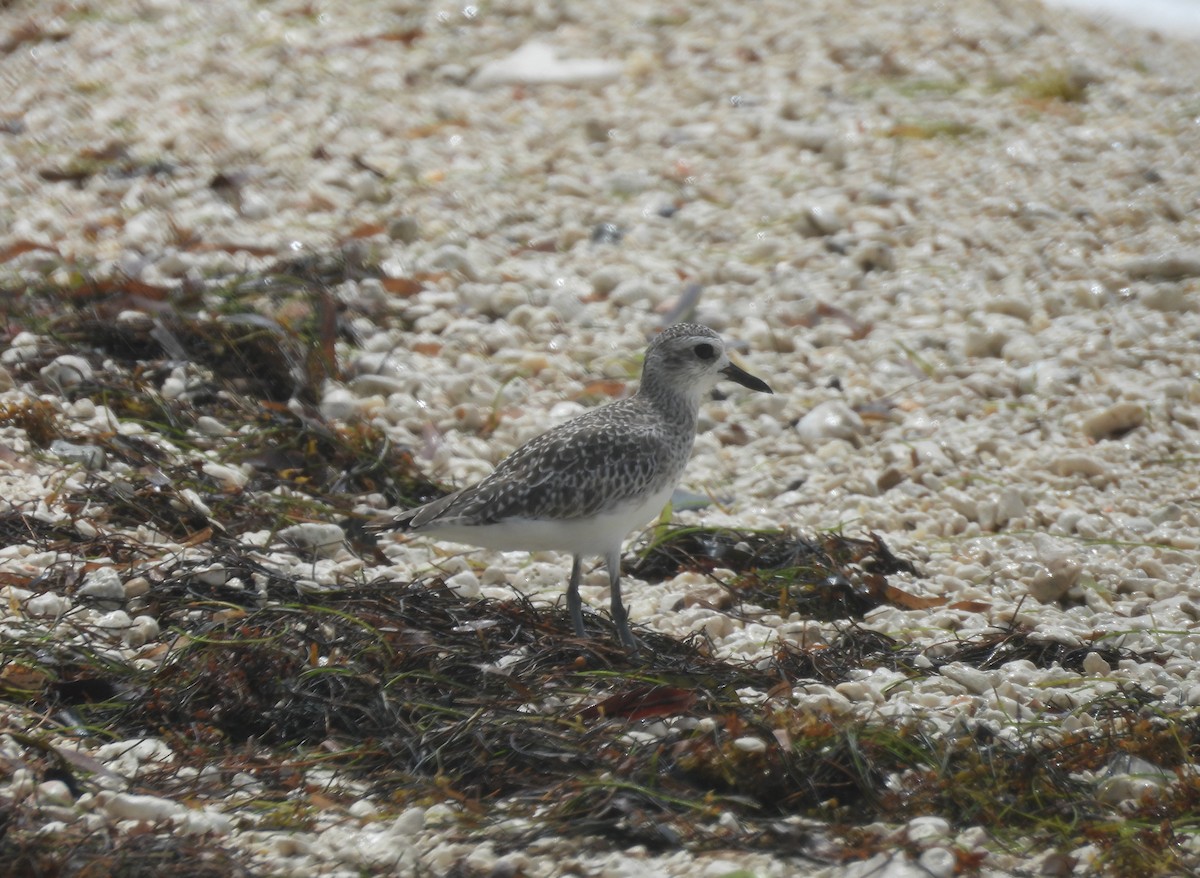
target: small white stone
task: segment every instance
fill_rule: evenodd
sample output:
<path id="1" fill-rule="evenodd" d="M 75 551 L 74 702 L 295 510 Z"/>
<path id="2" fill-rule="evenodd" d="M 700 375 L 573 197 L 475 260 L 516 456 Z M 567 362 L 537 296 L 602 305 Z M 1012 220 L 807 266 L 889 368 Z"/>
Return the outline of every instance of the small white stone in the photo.
<path id="1" fill-rule="evenodd" d="M 467 866 L 469 874 L 490 875 L 498 858 L 494 849 L 493 844 L 489 841 L 474 846 L 472 850 L 468 852 L 464 862 Z"/>
<path id="2" fill-rule="evenodd" d="M 1103 475 L 1108 472 L 1110 468 L 1107 463 L 1095 456 L 1084 453 L 1073 453 L 1056 457 L 1051 463 L 1051 470 L 1061 476 L 1074 476 L 1079 475 L 1090 477 Z"/>
<path id="3" fill-rule="evenodd" d="M 193 570 L 192 574 L 202 583 L 209 586 L 218 586 L 227 585 L 229 578 L 229 570 L 219 563 L 214 563 L 204 567 L 200 567 Z"/>
<path id="4" fill-rule="evenodd" d="M 1111 525 L 1103 516 L 1092 514 L 1082 514 L 1075 519 L 1073 529 L 1080 536 L 1086 539 L 1098 539 L 1109 535 L 1112 529 Z"/>
<path id="5" fill-rule="evenodd" d="M 128 599 L 142 596 L 148 593 L 151 588 L 151 584 L 147 578 L 143 576 L 134 576 L 124 583 L 124 597 Z"/>
<path id="6" fill-rule="evenodd" d="M 318 557 L 327 558 L 335 556 L 344 547 L 346 538 L 343 529 L 336 524 L 321 522 L 307 522 L 290 526 L 279 531 L 279 537 L 287 543 L 295 547 L 310 551 Z"/>
<path id="7" fill-rule="evenodd" d="M 557 85 L 574 86 L 597 85 L 614 81 L 621 75 L 621 63 L 612 61 L 587 58 L 562 58 L 555 47 L 536 39 L 525 44 L 507 56 L 484 63 L 470 80 L 470 86 L 479 89 L 508 85 Z"/>
<path id="8" fill-rule="evenodd" d="M 918 859 L 919 865 L 930 878 L 952 878 L 958 873 L 956 855 L 946 847 L 933 847 L 922 852 Z"/>
<path id="9" fill-rule="evenodd" d="M 160 393 L 165 399 L 172 400 L 180 398 L 187 391 L 187 384 L 183 377 L 178 375 L 172 375 L 164 379 L 160 388 Z"/>
<path id="10" fill-rule="evenodd" d="M 739 751 L 749 753 L 764 753 L 767 749 L 767 742 L 760 738 L 752 736 L 744 736 L 736 739 L 732 742 L 732 746 Z"/>
<path id="11" fill-rule="evenodd" d="M 993 682 L 990 675 L 971 666 L 960 662 L 955 662 L 944 665 L 941 669 L 942 675 L 966 688 L 970 693 L 981 694 L 991 692 L 993 688 Z"/>
<path id="12" fill-rule="evenodd" d="M 63 389 L 75 387 L 93 378 L 94 372 L 89 362 L 80 356 L 69 354 L 63 354 L 39 370 L 42 377 L 49 383 Z"/>
<path id="13" fill-rule="evenodd" d="M 85 576 L 83 584 L 79 587 L 76 593 L 77 597 L 84 597 L 104 601 L 118 601 L 123 602 L 125 598 L 125 590 L 119 575 L 113 568 L 103 567 L 90 572 Z"/>
<path id="14" fill-rule="evenodd" d="M 173 508 L 180 509 L 184 509 L 195 512 L 206 517 L 211 517 L 211 510 L 203 501 L 197 492 L 191 488 L 185 488 L 178 493 L 177 498 L 170 501 Z"/>
<path id="15" fill-rule="evenodd" d="M 171 816 L 172 823 L 176 831 L 184 835 L 208 835 L 223 836 L 228 835 L 234 830 L 234 822 L 231 817 L 212 808 L 196 809 L 184 808 Z"/>
<path id="16" fill-rule="evenodd" d="M 123 639 L 126 645 L 134 649 L 139 648 L 148 642 L 157 639 L 160 633 L 160 628 L 157 620 L 147 615 L 139 615 L 133 619 L 130 626 L 123 634 Z"/>
<path id="17" fill-rule="evenodd" d="M 797 226 L 801 234 L 808 236 L 827 236 L 832 235 L 844 229 L 847 223 L 846 206 L 842 201 L 831 201 L 829 202 L 816 202 L 806 205 L 801 211 Z"/>
<path id="18" fill-rule="evenodd" d="M 613 288 L 608 297 L 612 304 L 625 307 L 644 302 L 656 302 L 660 294 L 658 289 L 653 283 L 640 277 L 631 277 L 620 282 Z"/>
<path id="19" fill-rule="evenodd" d="M 1126 401 L 1115 404 L 1093 414 L 1083 421 L 1083 431 L 1094 440 L 1113 438 L 1140 426 L 1144 423 L 1146 413 L 1143 405 Z"/>
<path id="20" fill-rule="evenodd" d="M 845 403 L 839 400 L 828 400 L 817 405 L 802 417 L 796 426 L 796 430 L 801 439 L 811 446 L 833 439 L 852 440 L 865 432 L 865 425 L 860 416 Z"/>
<path id="21" fill-rule="evenodd" d="M 457 818 L 455 810 L 447 804 L 441 803 L 435 803 L 425 810 L 423 817 L 426 826 L 444 826 L 453 823 Z"/>
<path id="22" fill-rule="evenodd" d="M 294 858 L 308 855 L 312 850 L 312 840 L 307 837 L 294 834 L 285 835 L 277 834 L 267 838 L 267 844 L 269 848 L 275 855 L 285 858 Z"/>
<path id="23" fill-rule="evenodd" d="M 70 416 L 81 421 L 91 421 L 96 415 L 97 410 L 96 403 L 89 398 L 85 397 L 71 402 L 67 410 Z"/>
<path id="24" fill-rule="evenodd" d="M 39 783 L 35 795 L 39 804 L 62 805 L 74 803 L 74 799 L 67 784 L 58 780 L 52 780 Z"/>
<path id="25" fill-rule="evenodd" d="M 481 586 L 478 578 L 471 570 L 465 570 L 448 577 L 445 581 L 446 586 L 460 596 L 466 599 L 473 599 L 479 597 L 481 592 Z"/>
<path id="26" fill-rule="evenodd" d="M 75 463 L 90 471 L 103 470 L 107 461 L 105 450 L 97 446 L 69 442 L 61 439 L 56 439 L 51 442 L 50 451 L 66 462 Z"/>
<path id="27" fill-rule="evenodd" d="M 835 687 L 836 691 L 844 696 L 852 702 L 872 703 L 881 701 L 874 689 L 861 680 L 851 680 L 842 682 Z"/>
<path id="28" fill-rule="evenodd" d="M 1061 600 L 1074 585 L 1079 581 L 1083 568 L 1078 556 L 1077 547 L 1044 534 L 1039 534 L 1034 542 L 1041 565 L 1029 578 L 1027 585 L 1029 593 L 1043 603 L 1051 603 Z"/>
<path id="29" fill-rule="evenodd" d="M 1166 784 L 1155 778 L 1125 774 L 1105 778 L 1097 787 L 1096 795 L 1100 801 L 1109 804 L 1119 804 L 1125 801 L 1141 802 L 1147 799 L 1158 798 Z"/>
<path id="30" fill-rule="evenodd" d="M 72 607 L 69 599 L 53 593 L 48 592 L 30 597 L 25 603 L 25 609 L 28 614 L 35 617 L 50 617 L 55 618 L 68 611 Z"/>
<path id="31" fill-rule="evenodd" d="M 910 841 L 919 842 L 951 837 L 951 830 L 949 822 L 942 817 L 930 816 L 915 817 L 907 823 L 906 834 Z"/>
<path id="32" fill-rule="evenodd" d="M 241 489 L 248 482 L 248 476 L 237 468 L 209 461 L 202 465 L 202 470 L 205 474 L 219 482 L 223 490 L 234 491 Z"/>
<path id="33" fill-rule="evenodd" d="M 95 625 L 99 628 L 123 631 L 131 626 L 132 621 L 128 614 L 122 610 L 116 610 L 100 615 L 95 621 Z"/>
<path id="34" fill-rule="evenodd" d="M 703 870 L 700 874 L 705 878 L 729 878 L 729 876 L 748 876 L 753 874 L 736 861 L 731 859 L 718 859 L 705 862 Z M 742 828 L 735 814 L 727 810 L 721 812 L 717 820 L 718 825 L 723 829 L 733 832 L 740 831 Z"/>
<path id="35" fill-rule="evenodd" d="M 1098 652 L 1089 651 L 1082 661 L 1083 670 L 1090 675 L 1105 676 L 1111 674 L 1112 670 L 1108 662 Z"/>
<path id="36" fill-rule="evenodd" d="M 427 258 L 426 262 L 428 270 L 438 272 L 453 272 L 461 275 L 469 280 L 479 280 L 481 275 L 479 270 L 471 254 L 463 247 L 453 244 L 446 244 L 431 253 Z"/>
<path id="37" fill-rule="evenodd" d="M 196 429 L 203 434 L 209 436 L 225 436 L 233 434 L 230 428 L 220 421 L 208 415 L 203 415 L 196 419 Z"/>
<path id="38" fill-rule="evenodd" d="M 1014 486 L 1008 486 L 1001 491 L 996 503 L 995 522 L 997 526 L 1003 526 L 1014 519 L 1022 517 L 1026 514 L 1026 507 L 1019 490 Z"/>
<path id="39" fill-rule="evenodd" d="M 1169 252 L 1133 257 L 1121 263 L 1118 267 L 1133 279 L 1165 280 L 1179 280 L 1190 277 L 1200 276 L 1200 252 Z"/>
<path id="40" fill-rule="evenodd" d="M 348 421 L 353 418 L 358 411 L 358 397 L 345 387 L 335 385 L 328 388 L 321 399 L 320 406 L 321 414 L 328 420 Z"/>
<path id="41" fill-rule="evenodd" d="M 627 270 L 617 265 L 605 265 L 600 267 L 590 275 L 589 281 L 591 285 L 593 293 L 599 296 L 608 296 L 627 276 Z"/>
<path id="42" fill-rule="evenodd" d="M 100 797 L 101 806 L 110 816 L 116 819 L 150 822 L 157 822 L 169 819 L 179 811 L 181 806 L 170 800 L 148 795 L 140 795 L 128 793 L 120 793 L 106 794 L 102 793 Z"/>
<path id="43" fill-rule="evenodd" d="M 426 820 L 425 809 L 420 807 L 410 807 L 400 814 L 392 823 L 391 830 L 395 834 L 403 836 L 413 836 L 424 829 Z"/>
<path id="44" fill-rule="evenodd" d="M 23 799 L 36 789 L 37 781 L 32 771 L 26 768 L 16 768 L 10 775 L 6 790 L 6 798 L 13 800 Z"/>

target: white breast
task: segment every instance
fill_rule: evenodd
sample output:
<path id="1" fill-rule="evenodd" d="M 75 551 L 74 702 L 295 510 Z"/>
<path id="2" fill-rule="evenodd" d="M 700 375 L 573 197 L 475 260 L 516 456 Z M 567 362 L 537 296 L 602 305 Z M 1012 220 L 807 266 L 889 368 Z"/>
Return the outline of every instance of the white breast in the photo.
<path id="1" fill-rule="evenodd" d="M 554 550 L 583 555 L 602 555 L 619 549 L 626 536 L 636 528 L 646 524 L 660 513 L 672 494 L 675 485 L 669 485 L 638 503 L 633 503 L 589 518 L 562 520 L 512 518 L 501 522 L 479 526 L 454 525 L 429 527 L 421 532 L 437 538 L 505 551 L 523 551 Z"/>

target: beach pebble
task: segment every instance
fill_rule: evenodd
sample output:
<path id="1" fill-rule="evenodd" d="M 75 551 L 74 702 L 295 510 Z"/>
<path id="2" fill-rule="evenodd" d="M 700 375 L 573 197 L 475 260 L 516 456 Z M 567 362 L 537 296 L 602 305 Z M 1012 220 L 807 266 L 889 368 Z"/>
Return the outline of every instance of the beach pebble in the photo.
<path id="1" fill-rule="evenodd" d="M 737 738 L 733 740 L 732 745 L 735 749 L 745 753 L 762 753 L 766 751 L 767 747 L 767 742 L 760 738 L 751 736 Z"/>
<path id="2" fill-rule="evenodd" d="M 1103 676 L 1109 675 L 1112 671 L 1111 667 L 1098 652 L 1088 652 L 1084 658 L 1082 664 L 1083 670 L 1087 673 L 1092 675 Z"/>
<path id="3" fill-rule="evenodd" d="M 1128 277 L 1135 279 L 1164 280 L 1177 280 L 1192 277 L 1200 277 L 1200 251 L 1194 252 L 1175 252 L 1154 254 L 1136 257 L 1126 260 L 1120 267 Z"/>
<path id="4" fill-rule="evenodd" d="M 125 598 L 125 590 L 119 575 L 113 568 L 103 567 L 90 572 L 84 577 L 84 581 L 76 591 L 76 596 L 101 601 L 123 602 Z"/>
<path id="5" fill-rule="evenodd" d="M 1157 799 L 1176 778 L 1175 773 L 1137 756 L 1123 755 L 1114 759 L 1108 766 L 1096 785 L 1096 794 L 1099 801 L 1109 804 L 1118 804 L 1128 801 L 1140 802 Z"/>
<path id="6" fill-rule="evenodd" d="M 1083 568 L 1081 562 L 1066 550 L 1043 553 L 1043 565 L 1036 569 L 1027 581 L 1027 587 L 1030 594 L 1043 603 L 1051 603 L 1063 599 L 1074 585 L 1079 581 Z"/>
<path id="7" fill-rule="evenodd" d="M 953 850 L 939 846 L 925 849 L 918 858 L 918 864 L 930 878 L 951 878 L 958 874 L 958 858 Z"/>
<path id="8" fill-rule="evenodd" d="M 1022 517 L 1026 514 L 1026 507 L 1019 489 L 1013 486 L 1009 486 L 1002 489 L 996 499 L 994 518 L 996 526 L 1002 527 L 1015 519 Z"/>
<path id="9" fill-rule="evenodd" d="M 418 240 L 421 234 L 420 223 L 416 216 L 402 215 L 389 220 L 387 226 L 387 233 L 390 238 L 405 244 L 411 244 Z"/>
<path id="10" fill-rule="evenodd" d="M 54 439 L 49 450 L 65 462 L 77 464 L 89 471 L 98 471 L 106 468 L 107 456 L 103 448 L 95 445 L 75 443 L 60 439 Z"/>
<path id="11" fill-rule="evenodd" d="M 467 599 L 474 599 L 479 597 L 481 593 L 481 585 L 477 576 L 471 570 L 465 570 L 448 577 L 445 581 L 445 585 L 461 597 Z"/>
<path id="12" fill-rule="evenodd" d="M 56 358 L 40 370 L 41 376 L 48 382 L 58 388 L 67 389 L 76 387 L 86 381 L 91 381 L 94 374 L 93 368 L 87 360 L 80 356 L 71 354 L 65 354 Z"/>
<path id="13" fill-rule="evenodd" d="M 331 523 L 307 522 L 283 528 L 279 532 L 279 537 L 289 545 L 312 552 L 316 557 L 332 558 L 344 549 L 346 537 L 342 527 Z"/>
<path id="14" fill-rule="evenodd" d="M 829 201 L 827 202 L 813 202 L 803 206 L 800 211 L 800 216 L 797 222 L 797 229 L 803 236 L 827 236 L 832 235 L 845 229 L 847 224 L 846 205 L 840 201 Z"/>
<path id="15" fill-rule="evenodd" d="M 330 386 L 326 390 L 321 400 L 320 405 L 321 414 L 328 420 L 350 421 L 359 411 L 359 395 L 342 386 Z"/>
<path id="16" fill-rule="evenodd" d="M 402 812 L 392 823 L 390 828 L 393 833 L 402 836 L 411 836 L 421 831 L 425 825 L 425 809 L 420 807 L 410 807 Z"/>
<path id="17" fill-rule="evenodd" d="M 133 576 L 124 583 L 124 596 L 127 600 L 133 598 L 140 597 L 148 593 L 151 588 L 151 583 L 145 576 Z"/>
<path id="18" fill-rule="evenodd" d="M 943 839 L 952 837 L 950 824 L 946 819 L 938 816 L 923 816 L 914 818 L 908 821 L 905 832 L 910 841 L 919 843 L 935 839 Z"/>
<path id="19" fill-rule="evenodd" d="M 1077 476 L 1092 477 L 1104 475 L 1111 471 L 1111 467 L 1102 459 L 1093 455 L 1084 453 L 1071 453 L 1055 457 L 1051 463 L 1051 468 L 1054 473 L 1063 476 Z"/>
<path id="20" fill-rule="evenodd" d="M 796 431 L 799 437 L 811 446 L 833 439 L 853 440 L 864 433 L 866 428 L 862 418 L 845 403 L 839 400 L 829 400 L 818 404 L 806 413 L 796 425 Z"/>
<path id="21" fill-rule="evenodd" d="M 1083 423 L 1083 430 L 1088 437 L 1096 441 L 1117 437 L 1142 425 L 1145 421 L 1146 413 L 1142 405 L 1132 402 L 1120 402 L 1094 413 L 1086 418 Z"/>
<path id="22" fill-rule="evenodd" d="M 25 610 L 29 615 L 37 617 L 58 617 L 70 609 L 72 605 L 70 600 L 64 596 L 59 595 L 52 592 L 47 592 L 42 594 L 32 596 L 25 601 Z"/>
<path id="23" fill-rule="evenodd" d="M 74 798 L 67 784 L 59 780 L 49 780 L 38 784 L 35 795 L 40 804 L 63 805 L 72 803 Z"/>
<path id="24" fill-rule="evenodd" d="M 234 491 L 242 489 L 250 478 L 238 468 L 210 461 L 202 465 L 202 470 L 205 474 L 214 479 L 220 484 L 223 490 Z"/>
<path id="25" fill-rule="evenodd" d="M 464 248 L 455 244 L 446 244 L 433 251 L 425 260 L 425 270 L 436 272 L 454 272 L 469 280 L 480 280 L 480 270 L 474 257 Z"/>
<path id="26" fill-rule="evenodd" d="M 140 615 L 133 618 L 130 625 L 123 633 L 123 640 L 126 645 L 134 649 L 140 648 L 147 643 L 155 640 L 159 637 L 160 629 L 158 621 L 153 617 L 145 615 Z"/>
<path id="27" fill-rule="evenodd" d="M 232 832 L 235 826 L 234 820 L 229 816 L 209 806 L 202 809 L 185 808 L 172 815 L 170 819 L 176 832 L 182 835 L 205 836 L 227 836 Z"/>
<path id="28" fill-rule="evenodd" d="M 601 59 L 563 57 L 558 49 L 542 41 L 534 40 L 525 44 L 509 55 L 485 62 L 470 79 L 470 86 L 480 89 L 506 85 L 551 85 L 584 86 L 598 85 L 617 80 L 622 70 L 620 62 Z"/>
<path id="29" fill-rule="evenodd" d="M 132 621 L 128 614 L 122 610 L 116 610 L 102 614 L 96 618 L 94 624 L 99 628 L 119 631 L 123 631 L 131 626 Z"/>
<path id="30" fill-rule="evenodd" d="M 1181 312 L 1193 310 L 1197 307 L 1193 291 L 1184 285 L 1175 283 L 1152 284 L 1148 289 L 1142 290 L 1139 296 L 1139 301 L 1150 309 L 1163 312 Z"/>
<path id="31" fill-rule="evenodd" d="M 101 793 L 99 799 L 102 809 L 111 817 L 115 819 L 140 821 L 153 823 L 168 820 L 177 814 L 183 806 L 168 799 L 154 796 L 129 793 Z"/>
<path id="32" fill-rule="evenodd" d="M 947 678 L 961 685 L 968 691 L 975 694 L 982 694 L 989 693 L 994 685 L 991 675 L 964 663 L 958 662 L 944 664 L 940 669 L 940 673 Z"/>

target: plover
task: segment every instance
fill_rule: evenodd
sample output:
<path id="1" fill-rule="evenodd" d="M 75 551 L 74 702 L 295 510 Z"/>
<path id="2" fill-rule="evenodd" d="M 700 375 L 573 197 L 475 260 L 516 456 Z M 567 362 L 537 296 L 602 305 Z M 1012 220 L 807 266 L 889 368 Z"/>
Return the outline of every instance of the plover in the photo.
<path id="1" fill-rule="evenodd" d="M 732 362 L 718 333 L 694 322 L 670 326 L 653 340 L 646 351 L 639 388 L 634 395 L 587 412 L 557 426 L 519 447 L 482 481 L 374 526 L 377 531 L 394 527 L 450 541 L 501 550 L 554 550 L 572 553 L 573 561 L 566 597 L 575 634 L 586 637 L 580 593 L 581 563 L 584 556 L 602 556 L 609 574 L 611 616 L 621 641 L 630 650 L 637 648 L 622 600 L 619 580 L 621 545 L 628 533 L 662 512 L 683 472 L 693 447 L 699 404 L 722 377 L 756 391 L 772 393 L 770 386 Z"/>

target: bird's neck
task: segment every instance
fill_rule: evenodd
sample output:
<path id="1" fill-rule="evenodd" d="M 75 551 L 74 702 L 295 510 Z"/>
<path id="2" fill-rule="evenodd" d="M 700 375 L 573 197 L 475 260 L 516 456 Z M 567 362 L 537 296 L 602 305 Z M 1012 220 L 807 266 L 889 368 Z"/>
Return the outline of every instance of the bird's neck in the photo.
<path id="1" fill-rule="evenodd" d="M 639 389 L 634 398 L 639 404 L 655 410 L 662 416 L 674 424 L 678 425 L 686 433 L 694 432 L 700 403 L 700 393 L 690 394 L 673 389 L 643 385 Z"/>

